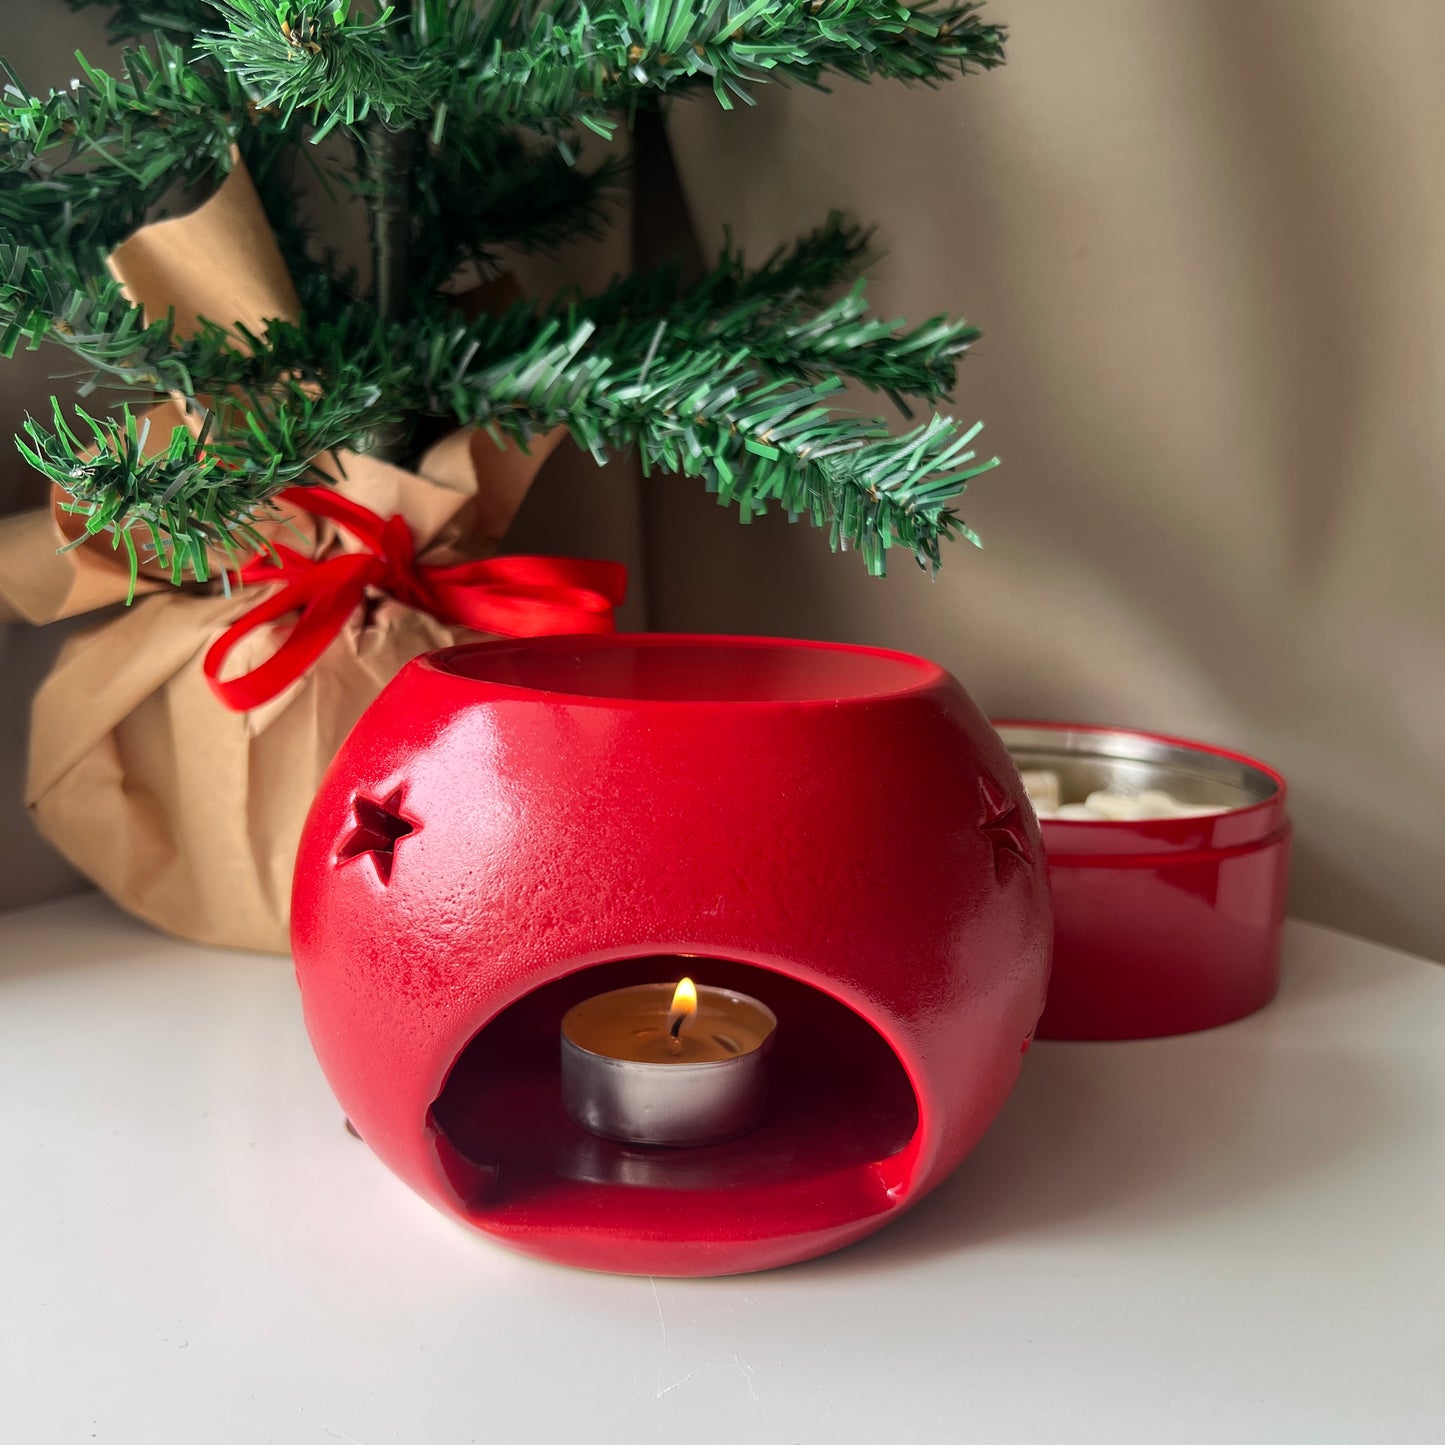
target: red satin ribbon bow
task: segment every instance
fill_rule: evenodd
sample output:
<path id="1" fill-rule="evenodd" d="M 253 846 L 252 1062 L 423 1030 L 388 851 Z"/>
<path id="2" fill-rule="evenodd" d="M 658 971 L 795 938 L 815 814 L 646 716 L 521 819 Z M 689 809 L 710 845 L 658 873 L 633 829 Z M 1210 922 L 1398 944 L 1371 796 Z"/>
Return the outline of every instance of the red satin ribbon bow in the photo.
<path id="1" fill-rule="evenodd" d="M 264 705 L 301 676 L 335 639 L 370 586 L 446 622 L 487 633 L 513 637 L 614 631 L 613 609 L 625 598 L 626 569 L 619 563 L 538 556 L 506 556 L 449 566 L 418 564 L 410 531 L 400 516 L 387 519 L 327 488 L 286 488 L 280 501 L 336 523 L 365 544 L 366 551 L 341 553 L 316 560 L 283 545 L 246 563 L 239 576 L 247 584 L 281 583 L 281 587 L 232 624 L 207 651 L 203 675 L 222 702 L 236 712 Z M 231 650 L 249 633 L 290 613 L 300 613 L 288 637 L 271 657 L 240 677 L 223 681 L 219 674 Z"/>

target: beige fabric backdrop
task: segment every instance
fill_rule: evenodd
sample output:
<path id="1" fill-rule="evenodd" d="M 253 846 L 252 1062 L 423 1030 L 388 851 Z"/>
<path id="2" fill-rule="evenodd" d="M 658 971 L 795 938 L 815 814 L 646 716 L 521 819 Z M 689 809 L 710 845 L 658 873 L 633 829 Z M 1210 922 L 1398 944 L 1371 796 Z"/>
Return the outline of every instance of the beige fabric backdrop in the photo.
<path id="1" fill-rule="evenodd" d="M 1436 0 L 998 0 L 987 8 L 1012 28 L 1006 69 L 931 92 L 847 85 L 832 95 L 774 91 L 751 113 L 694 105 L 674 114 L 674 140 L 700 234 L 711 244 L 725 220 L 758 256 L 839 205 L 881 223 L 876 305 L 887 315 L 963 311 L 987 333 L 964 365 L 958 412 L 987 420 L 984 440 L 1005 465 L 977 483 L 963 510 L 988 547 L 954 549 L 935 583 L 903 564 L 881 585 L 798 527 L 737 528 L 690 488 L 664 482 L 651 491 L 653 625 L 854 639 L 923 651 L 949 664 L 992 712 L 1140 725 L 1254 750 L 1290 775 L 1297 828 L 1295 911 L 1435 956 L 1445 955 L 1445 215 L 1445 11 Z"/>
<path id="2" fill-rule="evenodd" d="M 707 101 L 678 109 L 672 128 L 698 228 L 710 250 L 725 221 L 758 256 L 840 204 L 882 223 L 876 302 L 886 314 L 963 310 L 988 332 L 965 366 L 959 412 L 989 422 L 984 439 L 1006 465 L 977 484 L 964 512 L 986 534 L 987 551 L 955 548 L 936 583 L 901 565 L 881 584 L 799 527 L 737 525 L 689 482 L 653 483 L 645 517 L 653 625 L 848 638 L 926 651 L 951 665 L 989 710 L 1153 726 L 1255 750 L 1290 774 L 1299 829 L 1294 906 L 1299 913 L 1440 957 L 1445 951 L 1445 647 L 1442 643 L 1445 409 L 1445 95 L 1436 78 L 1445 25 L 1437 0 L 1056 0 L 995 0 L 990 9 L 1013 28 L 1007 69 L 932 92 L 846 85 L 832 96 L 772 90 L 756 110 L 721 114 Z M 18 813 L 17 749 L 29 683 L 47 642 L 2 634 L 0 907 L 62 885 Z M 559 481 L 579 504 L 566 537 L 557 533 L 545 490 L 522 522 L 525 546 L 582 547 L 610 522 L 624 556 L 636 531 L 621 488 L 600 488 L 591 469 Z M 26 34 L 6 33 L 4 48 L 40 81 L 64 80 L 69 49 L 95 27 L 52 6 Z M 0 365 L 0 429 L 43 392 L 38 366 Z M 0 447 L 0 485 L 14 492 L 20 473 Z"/>

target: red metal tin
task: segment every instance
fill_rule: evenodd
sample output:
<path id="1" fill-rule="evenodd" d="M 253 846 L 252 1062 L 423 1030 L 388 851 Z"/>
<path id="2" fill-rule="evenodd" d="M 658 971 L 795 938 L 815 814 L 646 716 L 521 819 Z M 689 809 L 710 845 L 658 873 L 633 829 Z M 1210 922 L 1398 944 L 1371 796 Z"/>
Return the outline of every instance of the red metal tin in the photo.
<path id="1" fill-rule="evenodd" d="M 1227 810 L 1203 816 L 1136 821 L 1040 820 L 1053 894 L 1055 937 L 1053 971 L 1038 1037 L 1080 1040 L 1133 1039 L 1185 1033 L 1229 1023 L 1263 1006 L 1276 994 L 1291 833 L 1284 778 L 1260 761 L 1225 749 L 1151 733 L 1083 725 L 1009 720 L 995 724 L 1020 767 L 1063 769 L 1067 801 L 1114 780 L 1127 791 L 1143 786 L 1163 788 L 1188 802 L 1225 805 Z"/>
<path id="2" fill-rule="evenodd" d="M 523 1252 L 588 1268 L 667 1275 L 727 1274 L 784 1264 L 835 1249 L 880 1228 L 942 1180 L 973 1146 L 1011 1089 L 1044 1000 L 1051 932 L 1038 828 L 1007 750 L 955 680 L 935 665 L 903 654 L 814 643 L 658 636 L 547 639 L 456 648 L 411 662 L 361 719 L 323 781 L 303 836 L 295 879 L 292 936 L 307 1025 L 327 1078 L 360 1134 L 389 1167 L 439 1208 Z M 696 982 L 733 988 L 764 1001 L 779 1019 L 769 1063 L 771 1113 L 740 1139 L 699 1148 L 658 1150 L 595 1138 L 570 1121 L 561 1106 L 558 1028 L 569 1005 L 610 988 L 677 977 L 681 954 Z"/>

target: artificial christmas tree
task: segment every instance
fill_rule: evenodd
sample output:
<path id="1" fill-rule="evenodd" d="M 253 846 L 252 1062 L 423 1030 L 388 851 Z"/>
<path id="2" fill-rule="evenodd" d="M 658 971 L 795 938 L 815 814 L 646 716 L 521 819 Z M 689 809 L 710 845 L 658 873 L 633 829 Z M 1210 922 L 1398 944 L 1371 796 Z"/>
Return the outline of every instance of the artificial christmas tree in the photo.
<path id="1" fill-rule="evenodd" d="M 326 480 L 315 461 L 338 448 L 404 462 L 448 426 L 478 427 L 523 446 L 560 425 L 597 457 L 632 448 L 648 469 L 696 476 L 746 519 L 775 505 L 828 529 L 833 545 L 856 547 L 875 573 L 896 545 L 937 566 L 940 540 L 968 533 L 950 505 L 977 471 L 969 429 L 935 416 L 898 438 L 881 422 L 831 412 L 827 403 L 849 378 L 895 398 L 941 399 L 975 330 L 941 317 L 912 330 L 867 316 L 861 283 L 834 301 L 825 294 L 858 266 L 868 234 L 836 219 L 754 269 L 728 249 L 695 281 L 669 269 L 619 280 L 598 295 L 520 302 L 466 319 L 451 295 L 459 269 L 492 273 L 504 246 L 545 247 L 599 228 L 620 168 L 577 163 L 578 138 L 588 131 L 609 138 L 630 113 L 703 89 L 730 107 L 769 78 L 821 85 L 830 75 L 928 82 L 1001 61 L 1002 34 L 969 4 L 908 6 L 896 0 L 606 0 L 600 5 L 423 0 L 379 10 L 333 0 L 122 0 L 111 26 L 125 44 L 115 76 L 84 63 L 71 88 L 33 97 L 15 79 L 0 103 L 0 351 L 52 341 L 73 355 L 94 387 L 178 398 L 192 415 L 162 455 L 142 456 L 129 415 L 29 423 L 23 451 L 63 492 L 88 531 L 174 580 L 215 575 L 216 556 L 253 543 L 284 487 Z M 188 328 L 142 309 L 107 269 L 110 250 L 160 209 L 187 206 L 242 163 L 251 172 L 299 298 L 299 312 L 250 328 L 213 315 Z M 310 232 L 295 199 L 298 168 L 309 161 L 364 198 L 370 217 L 372 276 L 348 275 Z M 322 162 L 316 144 L 335 134 L 346 143 Z"/>
<path id="2" fill-rule="evenodd" d="M 51 343 L 80 364 L 82 389 L 113 403 L 28 422 L 20 451 L 53 485 L 54 515 L 0 523 L 0 609 L 39 623 L 131 596 L 134 607 L 70 643 L 36 700 L 26 798 L 42 831 L 86 874 L 141 917 L 205 942 L 285 949 L 291 864 L 305 811 L 320 776 L 355 719 L 410 656 L 482 634 L 606 630 L 621 593 L 620 569 L 602 564 L 492 557 L 539 465 L 564 432 L 598 459 L 632 450 L 646 469 L 698 477 L 745 520 L 774 506 L 821 526 L 879 573 L 895 545 L 935 567 L 943 539 L 969 534 L 951 505 L 978 470 L 969 429 L 934 415 L 906 435 L 828 406 L 850 379 L 896 399 L 944 397 L 974 328 L 938 317 L 913 330 L 868 316 L 861 281 L 835 295 L 866 254 L 868 232 L 837 217 L 756 267 L 726 247 L 711 268 L 670 264 L 616 280 L 597 294 L 526 300 L 504 284 L 507 252 L 546 250 L 601 229 L 626 167 L 580 157 L 580 139 L 642 120 L 655 138 L 662 102 L 704 88 L 729 106 L 767 78 L 892 77 L 927 82 L 1001 60 L 1001 33 L 967 6 L 910 8 L 891 0 L 813 0 L 800 4 L 479 4 L 426 0 L 386 11 L 314 0 L 132 0 L 110 7 L 121 53 L 113 75 L 84 61 L 71 87 L 36 97 L 14 80 L 0 100 L 0 352 Z M 366 208 L 371 264 L 349 270 L 306 209 L 308 173 Z"/>

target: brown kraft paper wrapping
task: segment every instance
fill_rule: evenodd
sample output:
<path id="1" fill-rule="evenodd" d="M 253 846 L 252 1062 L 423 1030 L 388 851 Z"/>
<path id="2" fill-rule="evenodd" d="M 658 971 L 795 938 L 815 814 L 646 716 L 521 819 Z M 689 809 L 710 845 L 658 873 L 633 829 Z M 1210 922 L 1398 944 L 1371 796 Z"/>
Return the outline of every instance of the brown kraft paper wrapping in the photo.
<path id="1" fill-rule="evenodd" d="M 214 586 L 180 589 L 142 575 L 135 604 L 68 642 L 34 700 L 26 799 L 40 831 L 77 867 L 128 911 L 169 932 L 211 944 L 286 953 L 291 871 L 301 827 L 321 775 L 358 716 L 407 661 L 423 652 L 477 637 L 380 594 L 369 595 L 315 665 L 273 701 L 248 713 L 229 712 L 215 697 L 201 671 L 209 644 L 270 591 L 252 586 L 227 597 Z M 240 162 L 214 196 L 189 216 L 147 226 L 115 251 L 111 265 L 130 293 L 153 313 L 173 306 L 182 327 L 224 315 L 258 331 L 269 317 L 296 315 L 296 295 Z M 538 440 L 529 453 L 497 447 L 485 434 L 471 430 L 446 437 L 426 454 L 415 472 L 347 453 L 327 465 L 340 491 L 384 517 L 398 514 L 408 523 L 421 561 L 448 562 L 492 556 L 559 433 Z M 55 548 L 77 534 L 76 522 L 57 507 L 0 522 L 0 614 L 39 623 L 120 602 L 130 585 L 126 564 L 101 536 L 59 555 Z M 285 519 L 274 533 L 315 556 L 355 544 L 328 523 L 303 515 Z M 227 664 L 228 676 L 246 671 L 272 652 L 287 628 L 285 622 L 245 637 Z M 184 416 L 179 406 L 162 404 L 152 412 L 154 445 L 162 448 Z"/>

